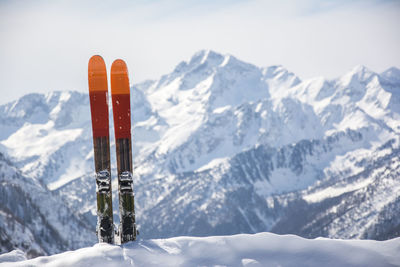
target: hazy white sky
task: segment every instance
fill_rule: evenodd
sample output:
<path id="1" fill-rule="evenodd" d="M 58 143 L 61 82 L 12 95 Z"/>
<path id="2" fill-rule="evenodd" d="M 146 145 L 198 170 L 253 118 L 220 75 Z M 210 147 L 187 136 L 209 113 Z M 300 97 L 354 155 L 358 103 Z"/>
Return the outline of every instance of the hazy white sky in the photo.
<path id="1" fill-rule="evenodd" d="M 103 56 L 109 68 L 115 58 L 123 58 L 128 64 L 131 83 L 137 83 L 147 79 L 154 79 L 171 71 L 180 61 L 189 59 L 198 50 L 211 49 L 221 53 L 229 53 L 245 61 L 261 66 L 280 64 L 304 79 L 316 76 L 338 77 L 360 63 L 379 73 L 392 66 L 400 67 L 400 1 L 360 0 L 356 1 L 342 0 L 301 0 L 265 1 L 257 0 L 187 1 L 136 0 L 78 1 L 70 0 L 8 1 L 0 0 L 0 89 L 2 94 L 0 105 L 30 92 L 46 92 L 54 90 L 72 90 L 87 91 L 87 62 L 92 55 L 99 54 Z"/>

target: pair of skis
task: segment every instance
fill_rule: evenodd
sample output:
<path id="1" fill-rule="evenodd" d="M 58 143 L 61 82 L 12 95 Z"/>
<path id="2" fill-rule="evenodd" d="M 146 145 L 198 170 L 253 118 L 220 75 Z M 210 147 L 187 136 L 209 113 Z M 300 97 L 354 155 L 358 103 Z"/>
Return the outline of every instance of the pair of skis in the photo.
<path id="1" fill-rule="evenodd" d="M 89 93 L 90 101 L 92 124 L 95 168 L 97 205 L 97 212 L 98 218 L 96 230 L 99 242 L 114 243 L 114 237 L 116 233 L 119 237 L 121 243 L 136 240 L 136 233 L 132 171 L 131 124 L 130 99 L 130 94 L 128 74 L 126 65 L 123 60 L 118 59 L 113 62 L 111 69 L 111 90 L 115 137 L 118 178 L 119 206 L 120 212 L 120 224 L 116 232 L 113 220 L 111 177 L 110 155 L 108 93 L 107 74 L 105 63 L 101 56 L 96 55 L 90 58 L 88 68 Z"/>

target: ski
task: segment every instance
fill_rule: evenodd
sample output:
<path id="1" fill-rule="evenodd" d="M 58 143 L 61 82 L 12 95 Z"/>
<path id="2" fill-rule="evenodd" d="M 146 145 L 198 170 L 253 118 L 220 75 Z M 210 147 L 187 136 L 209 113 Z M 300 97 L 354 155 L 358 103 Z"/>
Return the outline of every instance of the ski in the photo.
<path id="1" fill-rule="evenodd" d="M 118 59 L 113 62 L 111 69 L 111 88 L 113 112 L 117 164 L 120 218 L 119 233 L 121 244 L 136 239 L 136 228 L 135 221 L 134 200 L 132 170 L 131 126 L 130 92 L 127 66 L 123 60 Z"/>
<path id="2" fill-rule="evenodd" d="M 97 213 L 98 217 L 96 231 L 99 242 L 114 243 L 114 234 L 115 230 L 113 221 L 112 198 L 111 178 L 110 169 L 110 155 L 109 132 L 108 94 L 107 75 L 105 63 L 101 56 L 96 55 L 90 58 L 88 66 L 88 75 L 89 91 L 91 114 L 94 152 L 95 174 L 96 181 Z"/>

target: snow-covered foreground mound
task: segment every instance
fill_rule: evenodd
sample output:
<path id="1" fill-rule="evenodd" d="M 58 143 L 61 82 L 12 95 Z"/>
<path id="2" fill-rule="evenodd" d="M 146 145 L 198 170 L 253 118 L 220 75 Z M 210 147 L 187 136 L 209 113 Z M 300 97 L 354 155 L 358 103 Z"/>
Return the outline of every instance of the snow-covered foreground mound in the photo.
<path id="1" fill-rule="evenodd" d="M 67 252 L 51 256 L 40 257 L 30 260 L 25 260 L 22 251 L 14 251 L 0 256 L 0 266 L 325 266 L 400 266 L 400 238 L 384 241 L 360 240 L 337 240 L 321 238 L 317 239 L 306 239 L 292 235 L 279 235 L 268 233 L 260 233 L 252 235 L 245 234 L 230 236 L 202 237 L 179 237 L 167 239 L 142 240 L 121 246 L 104 244 L 97 244 L 92 247 Z"/>

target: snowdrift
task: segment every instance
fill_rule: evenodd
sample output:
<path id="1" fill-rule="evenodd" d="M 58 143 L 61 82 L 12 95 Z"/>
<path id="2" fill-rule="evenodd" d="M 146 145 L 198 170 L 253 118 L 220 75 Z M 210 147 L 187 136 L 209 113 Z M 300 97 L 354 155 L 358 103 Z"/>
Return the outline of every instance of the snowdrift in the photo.
<path id="1" fill-rule="evenodd" d="M 322 238 L 314 239 L 306 239 L 292 235 L 279 235 L 268 233 L 259 233 L 254 235 L 243 234 L 231 236 L 197 237 L 180 237 L 165 239 L 141 240 L 120 246 L 116 245 L 100 244 L 74 251 L 69 251 L 64 253 L 27 260 L 22 252 L 15 250 L 0 256 L 0 266 L 147 266 L 325 266 L 400 266 L 400 238 L 384 241 L 360 240 L 338 240 Z"/>

